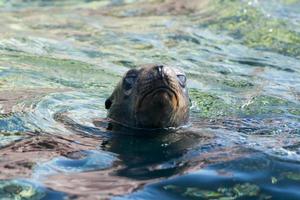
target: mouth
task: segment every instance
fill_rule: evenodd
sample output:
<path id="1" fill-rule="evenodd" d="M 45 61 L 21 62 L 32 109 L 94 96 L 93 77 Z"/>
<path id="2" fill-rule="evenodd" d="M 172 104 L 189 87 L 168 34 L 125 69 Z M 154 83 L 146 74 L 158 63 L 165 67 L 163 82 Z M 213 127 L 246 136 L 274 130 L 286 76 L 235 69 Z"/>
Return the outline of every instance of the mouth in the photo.
<path id="1" fill-rule="evenodd" d="M 149 127 L 167 127 L 172 126 L 174 122 L 172 121 L 175 113 L 177 112 L 179 106 L 178 101 L 178 97 L 175 91 L 168 87 L 158 87 L 153 89 L 146 92 L 142 97 L 138 103 L 136 111 L 136 118 L 138 126 Z"/>
<path id="2" fill-rule="evenodd" d="M 158 87 L 151 90 L 145 93 L 141 99 L 140 100 L 138 105 L 139 109 L 143 104 L 146 101 L 144 100 L 150 101 L 148 100 L 156 101 L 162 101 L 169 102 L 171 103 L 175 97 L 176 103 L 174 106 L 178 107 L 178 98 L 176 92 L 170 88 L 165 86 L 163 87 Z"/>

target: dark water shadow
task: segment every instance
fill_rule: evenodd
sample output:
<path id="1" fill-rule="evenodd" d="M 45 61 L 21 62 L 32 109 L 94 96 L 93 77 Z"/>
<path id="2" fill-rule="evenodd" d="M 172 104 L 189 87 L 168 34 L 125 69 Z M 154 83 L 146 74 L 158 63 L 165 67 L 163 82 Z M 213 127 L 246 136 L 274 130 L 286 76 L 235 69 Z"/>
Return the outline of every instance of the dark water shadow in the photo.
<path id="1" fill-rule="evenodd" d="M 133 135 L 129 136 L 116 134 L 111 139 L 106 141 L 106 143 L 102 144 L 102 148 L 106 151 L 117 153 L 122 161 L 125 167 L 117 171 L 117 175 L 141 180 L 167 177 L 183 173 L 188 166 L 188 152 L 197 150 L 202 151 L 208 150 L 205 148 L 212 148 L 211 144 L 213 137 L 209 136 L 204 133 L 196 133 L 189 130 L 182 130 L 179 131 L 152 136 L 138 137 Z"/>
<path id="2" fill-rule="evenodd" d="M 127 196 L 114 198 L 119 200 L 124 199 L 153 199 L 156 195 L 165 200 L 172 199 L 180 200 L 183 199 L 241 199 L 245 200 L 260 199 L 275 199 L 281 200 L 285 199 L 294 200 L 298 200 L 300 196 L 299 188 L 300 184 L 300 167 L 299 162 L 289 162 L 266 155 L 260 152 L 255 152 L 244 158 L 213 165 L 193 173 L 186 175 L 173 178 L 153 184 L 148 185 L 142 190 Z"/>
<path id="3" fill-rule="evenodd" d="M 92 135 L 99 137 L 103 137 L 103 141 L 98 147 L 100 150 L 116 154 L 123 167 L 115 171 L 114 175 L 125 177 L 137 180 L 147 180 L 177 175 L 183 173 L 188 169 L 192 167 L 189 160 L 198 155 L 220 147 L 213 141 L 215 136 L 210 133 L 204 131 L 194 130 L 191 128 L 185 128 L 171 131 L 151 130 L 130 130 L 126 128 L 114 127 L 113 129 L 111 123 L 104 119 L 98 119 L 94 121 L 95 127 L 90 127 L 77 123 L 64 114 L 62 115 L 56 115 L 55 119 L 63 124 L 72 131 L 77 134 L 86 134 L 88 137 Z M 192 163 L 195 165 L 202 162 L 200 158 L 198 162 Z"/>

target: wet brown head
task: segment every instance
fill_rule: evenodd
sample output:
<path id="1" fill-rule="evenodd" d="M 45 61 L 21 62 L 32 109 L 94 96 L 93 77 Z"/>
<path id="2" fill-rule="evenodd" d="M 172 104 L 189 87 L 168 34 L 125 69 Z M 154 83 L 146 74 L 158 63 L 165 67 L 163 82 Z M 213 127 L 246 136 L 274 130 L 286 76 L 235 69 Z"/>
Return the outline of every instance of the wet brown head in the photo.
<path id="1" fill-rule="evenodd" d="M 163 65 L 151 65 L 136 69 L 132 69 L 127 72 L 119 83 L 110 97 L 106 100 L 105 105 L 108 110 L 108 118 L 109 118 L 118 123 L 129 127 L 142 128 L 159 128 L 178 127 L 187 123 L 189 115 L 189 102 L 188 91 L 186 87 L 186 77 L 184 73 L 176 68 Z"/>

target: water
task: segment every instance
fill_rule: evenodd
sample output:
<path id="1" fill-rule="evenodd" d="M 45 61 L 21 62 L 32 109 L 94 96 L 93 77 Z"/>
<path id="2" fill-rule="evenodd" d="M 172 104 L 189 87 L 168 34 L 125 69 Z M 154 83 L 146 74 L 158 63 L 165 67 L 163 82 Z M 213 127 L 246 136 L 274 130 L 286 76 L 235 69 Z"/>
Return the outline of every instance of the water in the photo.
<path id="1" fill-rule="evenodd" d="M 102 198 L 129 199 L 300 199 L 300 175 L 300 0 L 248 1 L 244 0 L 190 1 L 133 0 L 85 1 L 0 0 L 0 142 L 1 170 L 0 199 L 98 199 Z M 181 68 L 188 75 L 188 85 L 192 102 L 191 111 L 191 127 L 176 132 L 153 137 L 115 134 L 106 130 L 104 102 L 125 71 L 146 63 L 164 63 Z"/>

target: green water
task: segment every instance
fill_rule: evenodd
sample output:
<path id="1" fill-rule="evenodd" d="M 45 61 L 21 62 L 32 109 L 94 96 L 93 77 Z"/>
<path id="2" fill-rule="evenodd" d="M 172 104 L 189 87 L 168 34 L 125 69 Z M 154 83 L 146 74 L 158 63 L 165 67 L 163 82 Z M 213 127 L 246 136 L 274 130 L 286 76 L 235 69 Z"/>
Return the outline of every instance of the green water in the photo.
<path id="1" fill-rule="evenodd" d="M 218 0 L 214 1 L 114 0 L 77 0 L 48 1 L 44 0 L 0 0 L 0 145 L 2 149 L 27 139 L 45 135 L 90 138 L 97 142 L 87 150 L 59 155 L 47 159 L 43 158 L 34 162 L 29 176 L 15 170 L 12 178 L 5 172 L 1 173 L 0 192 L 1 199 L 60 199 L 77 198 L 98 199 L 106 197 L 121 199 L 300 199 L 300 26 L 300 1 L 296 0 Z M 145 63 L 164 63 L 181 68 L 188 75 L 188 85 L 192 102 L 191 111 L 191 127 L 180 132 L 154 137 L 117 136 L 98 127 L 96 121 L 106 116 L 104 102 L 124 72 Z M 107 190 L 119 190 L 124 192 L 114 193 L 106 192 L 101 185 L 105 171 L 107 180 L 115 180 Z M 85 143 L 70 139 L 68 145 Z M 5 157 L 0 164 L 7 165 Z"/>

